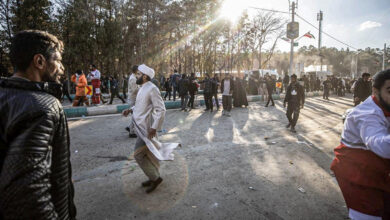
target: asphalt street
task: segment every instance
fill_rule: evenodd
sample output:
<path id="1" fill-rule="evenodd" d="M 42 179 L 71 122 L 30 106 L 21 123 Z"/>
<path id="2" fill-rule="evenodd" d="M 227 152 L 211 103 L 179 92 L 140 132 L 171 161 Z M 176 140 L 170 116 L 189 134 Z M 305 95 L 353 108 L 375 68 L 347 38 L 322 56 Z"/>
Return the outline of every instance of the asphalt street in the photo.
<path id="1" fill-rule="evenodd" d="M 160 171 L 164 181 L 154 193 L 146 194 L 141 186 L 146 177 L 136 163 L 132 155 L 136 139 L 130 139 L 125 129 L 130 119 L 117 115 L 108 115 L 69 121 L 71 141 L 73 176 L 76 192 L 75 199 L 78 210 L 78 219 L 347 219 L 347 210 L 339 188 L 329 168 L 333 157 L 333 149 L 339 144 L 342 127 L 341 117 L 345 110 L 352 107 L 352 98 L 348 97 L 331 97 L 329 102 L 320 97 L 308 98 L 299 118 L 296 135 L 285 128 L 287 121 L 281 100 L 276 102 L 276 107 L 264 107 L 264 102 L 253 102 L 246 108 L 236 108 L 232 110 L 232 117 L 222 116 L 222 112 L 204 112 L 203 107 L 187 112 L 176 110 L 167 110 L 163 131 L 158 134 L 161 142 L 180 142 L 183 146 L 175 151 L 175 161 L 162 162 Z"/>

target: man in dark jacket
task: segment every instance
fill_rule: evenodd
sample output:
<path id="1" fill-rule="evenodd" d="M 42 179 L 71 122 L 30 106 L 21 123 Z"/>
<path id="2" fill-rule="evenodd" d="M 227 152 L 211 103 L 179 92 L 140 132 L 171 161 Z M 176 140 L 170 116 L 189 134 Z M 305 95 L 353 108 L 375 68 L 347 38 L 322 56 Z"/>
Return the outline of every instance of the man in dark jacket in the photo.
<path id="1" fill-rule="evenodd" d="M 295 133 L 296 132 L 295 127 L 299 116 L 300 110 L 300 108 L 303 108 L 305 96 L 304 89 L 297 81 L 297 77 L 294 73 L 291 77 L 291 82 L 287 89 L 286 95 L 284 101 L 284 107 L 286 107 L 286 103 L 288 103 L 288 105 L 286 115 L 288 119 L 289 123 L 286 127 L 289 128 L 291 125 L 291 131 Z"/>
<path id="2" fill-rule="evenodd" d="M 63 50 L 63 44 L 54 36 L 45 32 L 33 30 L 18 32 L 11 40 L 10 58 L 16 72 L 10 79 L 0 79 L 0 219 L 75 219 L 76 211 L 73 200 L 74 192 L 71 176 L 70 151 L 69 135 L 66 118 L 60 100 L 62 94 L 59 79 L 64 72 L 64 68 L 61 62 L 61 54 Z"/>
<path id="3" fill-rule="evenodd" d="M 186 74 L 182 74 L 182 76 L 178 84 L 178 88 L 180 99 L 181 97 L 181 110 L 183 111 L 187 111 L 186 107 L 188 102 L 189 96 L 189 81 L 187 78 Z"/>
<path id="4" fill-rule="evenodd" d="M 204 99 L 206 107 L 205 111 L 208 111 L 213 112 L 213 108 L 212 95 L 214 81 L 210 79 L 210 78 L 209 74 L 206 74 L 206 76 L 204 80 L 198 83 L 203 83 L 204 85 Z"/>
<path id="5" fill-rule="evenodd" d="M 191 73 L 191 76 L 189 80 L 189 89 L 190 99 L 188 105 L 189 108 L 190 106 L 190 109 L 194 109 L 195 108 L 194 105 L 195 96 L 198 90 L 198 87 L 196 82 L 196 78 L 194 73 Z"/>
<path id="6" fill-rule="evenodd" d="M 115 96 L 119 98 L 122 102 L 123 103 L 125 103 L 125 101 L 119 94 L 119 85 L 118 80 L 114 77 L 110 76 L 109 78 L 110 82 L 110 86 L 111 98 L 109 104 L 112 104 L 113 100 L 115 97 Z"/>
<path id="7" fill-rule="evenodd" d="M 265 107 L 269 107 L 268 106 L 270 102 L 271 101 L 272 101 L 272 105 L 270 106 L 275 106 L 274 101 L 272 96 L 275 86 L 276 82 L 275 81 L 272 77 L 268 75 L 268 74 L 267 72 L 266 79 L 266 83 L 268 94 L 268 100 L 265 106 Z"/>
<path id="8" fill-rule="evenodd" d="M 355 106 L 359 105 L 362 102 L 369 97 L 372 93 L 371 87 L 372 87 L 371 83 L 369 81 L 370 74 L 368 73 L 363 73 L 361 78 L 357 81 L 354 90 L 354 102 Z"/>

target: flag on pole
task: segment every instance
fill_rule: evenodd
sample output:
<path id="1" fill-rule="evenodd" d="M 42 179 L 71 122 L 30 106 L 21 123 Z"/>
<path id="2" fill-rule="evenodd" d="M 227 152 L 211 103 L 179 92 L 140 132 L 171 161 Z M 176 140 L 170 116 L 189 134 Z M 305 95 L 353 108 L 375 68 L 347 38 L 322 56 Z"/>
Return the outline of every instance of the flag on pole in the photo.
<path id="1" fill-rule="evenodd" d="M 308 32 L 302 36 L 315 39 L 314 35 L 309 32 L 311 31 Z"/>

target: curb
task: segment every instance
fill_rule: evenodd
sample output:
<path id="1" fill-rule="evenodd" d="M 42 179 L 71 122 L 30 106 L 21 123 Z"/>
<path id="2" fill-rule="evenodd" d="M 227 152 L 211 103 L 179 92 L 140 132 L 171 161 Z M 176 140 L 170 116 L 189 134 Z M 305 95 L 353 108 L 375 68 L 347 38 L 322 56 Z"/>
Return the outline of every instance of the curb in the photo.
<path id="1" fill-rule="evenodd" d="M 69 118 L 100 115 L 121 113 L 124 110 L 129 108 L 129 104 L 121 104 L 117 105 L 105 105 L 93 107 L 67 107 L 63 109 L 67 117 Z M 181 107 L 181 101 L 165 101 L 165 105 L 166 109 L 176 109 Z M 252 96 L 247 96 L 248 102 L 255 102 L 260 101 L 264 102 L 264 95 L 254 95 Z M 306 92 L 306 97 L 320 96 L 323 92 Z M 274 94 L 273 97 L 274 100 L 280 100 L 285 98 L 285 94 Z M 196 100 L 193 105 L 199 106 L 199 105 L 203 106 L 205 104 L 204 100 Z M 221 103 L 221 98 L 217 100 Z"/>

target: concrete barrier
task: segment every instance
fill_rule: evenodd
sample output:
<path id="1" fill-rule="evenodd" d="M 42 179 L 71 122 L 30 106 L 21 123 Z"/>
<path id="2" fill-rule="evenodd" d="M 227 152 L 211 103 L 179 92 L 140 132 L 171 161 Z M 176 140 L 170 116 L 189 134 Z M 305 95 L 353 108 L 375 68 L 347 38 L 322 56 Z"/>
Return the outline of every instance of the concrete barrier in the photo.
<path id="1" fill-rule="evenodd" d="M 89 107 L 65 107 L 64 110 L 68 118 L 99 115 L 120 113 L 124 110 L 129 108 L 129 104 L 119 104 L 117 105 L 104 105 Z M 165 101 L 165 105 L 166 109 L 176 109 L 181 107 L 181 100 L 175 101 Z M 247 96 L 248 102 L 257 102 L 261 101 L 264 102 L 264 96 L 260 95 L 255 95 L 251 96 Z M 306 97 L 320 96 L 323 92 L 306 92 Z M 195 107 L 201 105 L 201 106 L 205 105 L 204 99 L 197 99 L 194 103 Z M 274 94 L 273 97 L 274 100 L 280 100 L 285 98 L 285 94 Z M 218 100 L 221 102 L 221 99 Z"/>

